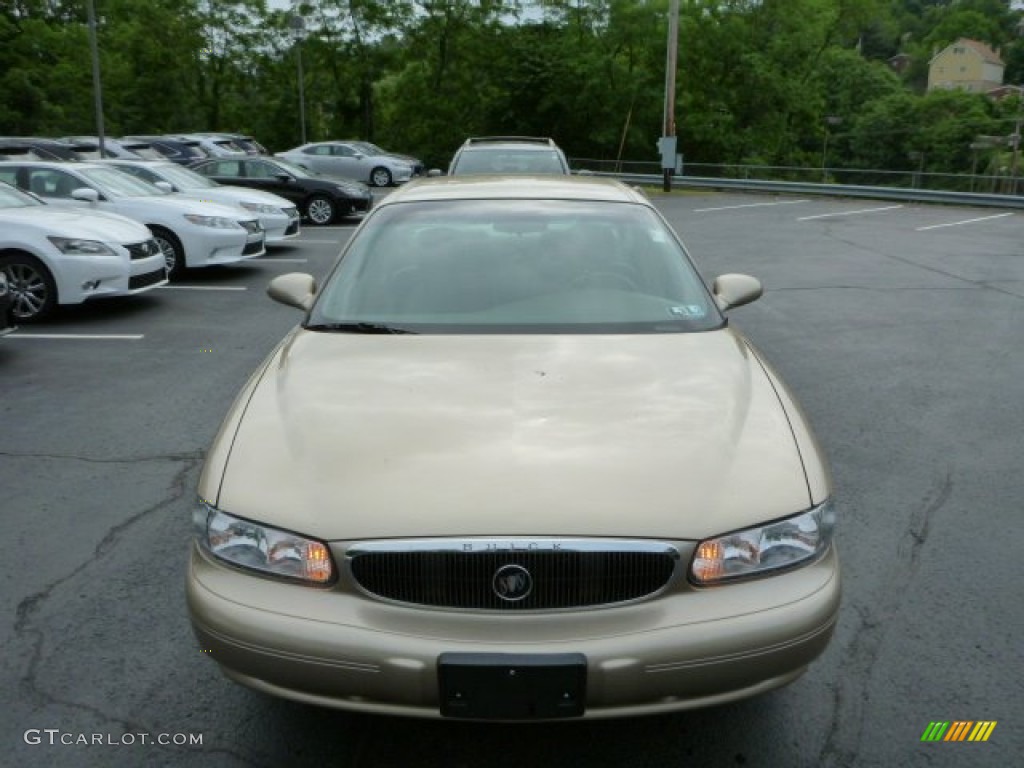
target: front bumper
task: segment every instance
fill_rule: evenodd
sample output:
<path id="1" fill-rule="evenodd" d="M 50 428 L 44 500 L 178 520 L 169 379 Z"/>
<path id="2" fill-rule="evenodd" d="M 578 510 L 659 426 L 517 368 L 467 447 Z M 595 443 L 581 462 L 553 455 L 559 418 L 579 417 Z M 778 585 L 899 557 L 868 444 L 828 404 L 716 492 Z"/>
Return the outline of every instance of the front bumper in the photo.
<path id="1" fill-rule="evenodd" d="M 113 255 L 67 255 L 54 250 L 49 258 L 56 268 L 50 269 L 57 283 L 60 304 L 78 304 L 95 299 L 132 295 L 151 290 L 167 282 L 164 257 L 160 254 L 133 259 L 126 244 L 106 243 L 117 253 Z"/>
<path id="2" fill-rule="evenodd" d="M 265 231 L 265 241 L 267 245 L 279 244 L 298 237 L 300 230 L 300 219 L 297 209 L 293 209 L 294 215 L 290 216 L 284 213 L 274 214 L 259 214 L 259 220 Z"/>
<path id="3" fill-rule="evenodd" d="M 262 229 L 254 234 L 241 229 L 235 230 L 189 225 L 176 232 L 181 240 L 185 250 L 187 267 L 194 268 L 233 263 L 265 255 L 265 234 Z"/>
<path id="4" fill-rule="evenodd" d="M 223 566 L 194 544 L 186 587 L 192 624 L 201 647 L 235 681 L 274 695 L 317 705 L 395 715 L 441 717 L 437 659 L 443 653 L 585 654 L 588 663 L 584 718 L 632 716 L 708 706 L 748 697 L 791 682 L 826 648 L 837 618 L 840 586 L 838 559 L 834 549 L 810 566 L 748 583 L 699 590 L 686 588 L 632 605 L 556 613 L 514 615 L 430 610 L 375 601 L 342 586 L 320 589 L 282 583 Z"/>

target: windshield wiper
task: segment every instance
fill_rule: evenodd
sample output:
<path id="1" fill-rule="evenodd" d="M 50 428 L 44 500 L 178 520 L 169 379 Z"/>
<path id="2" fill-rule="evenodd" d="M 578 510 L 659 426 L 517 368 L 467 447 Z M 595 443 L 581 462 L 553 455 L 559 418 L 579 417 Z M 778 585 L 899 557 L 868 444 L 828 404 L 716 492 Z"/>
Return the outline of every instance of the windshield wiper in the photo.
<path id="1" fill-rule="evenodd" d="M 313 324 L 305 326 L 306 330 L 374 334 L 415 334 L 415 331 L 379 323 L 365 322 L 353 322 L 349 323 L 329 323 Z"/>

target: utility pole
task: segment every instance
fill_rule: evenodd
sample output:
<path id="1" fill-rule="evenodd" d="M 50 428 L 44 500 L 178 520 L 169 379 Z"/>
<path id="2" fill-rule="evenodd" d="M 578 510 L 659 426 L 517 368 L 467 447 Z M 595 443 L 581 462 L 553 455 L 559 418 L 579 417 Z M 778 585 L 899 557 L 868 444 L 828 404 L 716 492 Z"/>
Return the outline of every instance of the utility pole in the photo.
<path id="1" fill-rule="evenodd" d="M 102 90 L 97 38 L 97 27 L 93 0 L 86 0 L 89 37 L 91 56 L 94 96 L 95 114 L 97 132 L 101 157 L 106 157 L 105 144 L 105 131 L 103 113 Z"/>
<path id="2" fill-rule="evenodd" d="M 307 140 L 303 66 L 302 59 L 302 44 L 307 35 L 306 25 L 304 19 L 297 11 L 293 11 L 289 17 L 289 26 L 296 48 L 298 72 L 298 86 L 300 105 L 300 123 L 301 143 L 305 144 Z"/>
<path id="3" fill-rule="evenodd" d="M 663 134 L 659 144 L 663 174 L 663 191 L 670 192 L 672 188 L 672 177 L 676 164 L 676 132 L 675 109 L 676 76 L 678 49 L 679 0 L 671 0 L 669 15 L 666 66 Z"/>

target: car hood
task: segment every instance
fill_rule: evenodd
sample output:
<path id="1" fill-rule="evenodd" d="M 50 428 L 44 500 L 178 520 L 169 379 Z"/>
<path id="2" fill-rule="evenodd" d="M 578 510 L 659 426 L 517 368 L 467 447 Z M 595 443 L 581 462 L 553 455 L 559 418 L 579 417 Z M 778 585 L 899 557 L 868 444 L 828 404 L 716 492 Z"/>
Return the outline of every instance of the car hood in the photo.
<path id="1" fill-rule="evenodd" d="M 146 227 L 134 220 L 115 214 L 92 210 L 65 208 L 55 205 L 47 205 L 22 208 L 0 210 L 0 222 L 31 228 L 46 235 L 87 239 L 118 243 L 136 243 L 153 237 Z"/>
<path id="2" fill-rule="evenodd" d="M 145 216 L 148 212 L 180 213 L 182 214 L 225 217 L 234 220 L 250 220 L 255 218 L 254 214 L 239 208 L 235 205 L 206 202 L 178 193 L 140 197 L 113 198 L 109 204 L 119 211 L 123 211 L 131 215 Z"/>
<path id="3" fill-rule="evenodd" d="M 229 452 L 218 496 L 216 472 L 205 472 L 200 492 L 226 512 L 327 540 L 433 536 L 614 536 L 699 539 L 796 513 L 810 507 L 807 482 L 790 423 L 767 376 L 743 338 L 729 329 L 697 334 L 530 336 L 461 335 L 387 336 L 318 333 L 297 329 L 276 349 L 251 394 L 237 429 L 223 428 L 210 454 Z"/>
<path id="4" fill-rule="evenodd" d="M 226 186 L 219 186 L 215 188 L 200 187 L 183 189 L 181 194 L 192 199 L 209 200 L 216 203 L 234 206 L 244 202 L 271 205 L 280 208 L 295 208 L 294 203 L 272 193 L 240 187 Z"/>

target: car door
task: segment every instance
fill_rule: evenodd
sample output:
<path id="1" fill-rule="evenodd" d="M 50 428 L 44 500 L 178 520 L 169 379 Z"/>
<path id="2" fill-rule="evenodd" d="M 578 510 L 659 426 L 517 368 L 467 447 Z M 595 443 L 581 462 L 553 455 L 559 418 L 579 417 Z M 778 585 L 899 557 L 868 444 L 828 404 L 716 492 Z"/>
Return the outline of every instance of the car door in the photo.
<path id="1" fill-rule="evenodd" d="M 347 144 L 331 144 L 331 169 L 325 172 L 352 179 L 363 181 L 369 180 L 369 160 L 355 148 Z"/>
<path id="2" fill-rule="evenodd" d="M 253 186 L 247 182 L 242 161 L 237 160 L 218 160 L 206 162 L 196 166 L 194 170 L 222 184 L 237 186 Z"/>
<path id="3" fill-rule="evenodd" d="M 294 203 L 300 203 L 306 196 L 304 188 L 294 177 L 283 168 L 271 162 L 261 159 L 241 160 L 245 170 L 246 186 L 281 196 Z M 283 179 L 286 174 L 289 180 Z"/>
<path id="4" fill-rule="evenodd" d="M 294 163 L 310 170 L 320 173 L 330 173 L 330 169 L 332 161 L 331 153 L 332 149 L 331 145 L 325 144 L 319 144 L 304 148 L 297 156 L 291 156 L 287 158 Z"/>

